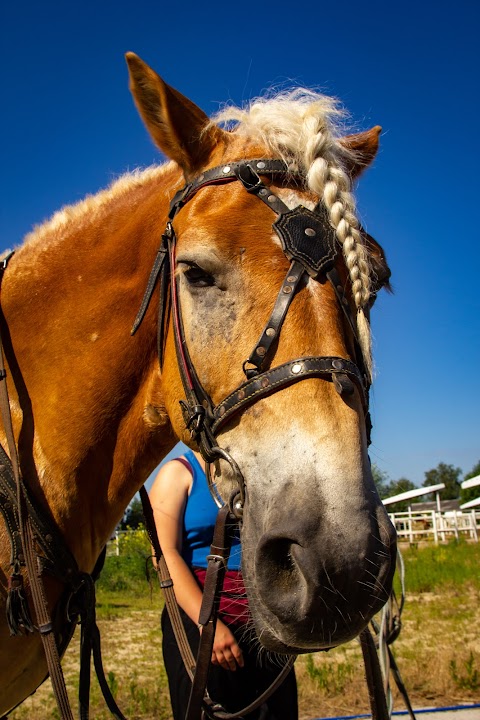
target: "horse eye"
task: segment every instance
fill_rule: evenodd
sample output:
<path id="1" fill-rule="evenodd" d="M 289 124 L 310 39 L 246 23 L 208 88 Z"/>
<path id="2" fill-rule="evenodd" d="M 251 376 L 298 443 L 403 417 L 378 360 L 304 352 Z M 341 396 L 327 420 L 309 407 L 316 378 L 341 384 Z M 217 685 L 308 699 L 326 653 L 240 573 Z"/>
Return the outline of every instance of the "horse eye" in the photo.
<path id="1" fill-rule="evenodd" d="M 200 267 L 196 265 L 190 265 L 184 273 L 185 278 L 190 285 L 197 287 L 204 287 L 213 286 L 215 283 L 214 277 L 209 273 L 204 270 Z"/>

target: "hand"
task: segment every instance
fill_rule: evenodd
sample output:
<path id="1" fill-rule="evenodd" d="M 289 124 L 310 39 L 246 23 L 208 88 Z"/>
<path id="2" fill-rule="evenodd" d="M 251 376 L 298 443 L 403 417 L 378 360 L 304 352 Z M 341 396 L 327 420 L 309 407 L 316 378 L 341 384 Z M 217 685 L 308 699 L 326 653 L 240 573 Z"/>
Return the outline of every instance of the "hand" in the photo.
<path id="1" fill-rule="evenodd" d="M 242 651 L 237 642 L 233 634 L 227 626 L 218 618 L 217 622 L 212 653 L 212 663 L 220 666 L 227 670 L 235 671 L 238 666 L 243 668 L 244 664 Z"/>

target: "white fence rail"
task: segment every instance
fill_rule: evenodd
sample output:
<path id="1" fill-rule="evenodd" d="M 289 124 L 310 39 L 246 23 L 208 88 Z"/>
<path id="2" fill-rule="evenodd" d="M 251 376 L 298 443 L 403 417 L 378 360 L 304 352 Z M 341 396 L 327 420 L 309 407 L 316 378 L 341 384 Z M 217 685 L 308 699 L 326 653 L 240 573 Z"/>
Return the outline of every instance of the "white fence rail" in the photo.
<path id="1" fill-rule="evenodd" d="M 399 540 L 415 543 L 421 540 L 433 540 L 435 544 L 453 539 L 458 539 L 462 536 L 478 542 L 480 533 L 480 512 L 473 509 L 469 512 L 454 511 L 448 512 L 439 512 L 434 510 L 422 511 L 409 510 L 404 512 L 389 513 L 390 518 L 396 529 Z"/>

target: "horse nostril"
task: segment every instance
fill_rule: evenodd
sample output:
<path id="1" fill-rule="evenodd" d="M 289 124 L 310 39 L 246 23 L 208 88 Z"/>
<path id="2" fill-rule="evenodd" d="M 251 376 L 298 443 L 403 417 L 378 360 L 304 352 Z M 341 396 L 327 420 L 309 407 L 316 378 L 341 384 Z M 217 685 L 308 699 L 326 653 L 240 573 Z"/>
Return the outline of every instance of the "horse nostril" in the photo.
<path id="1" fill-rule="evenodd" d="M 265 549 L 267 555 L 268 553 L 270 561 L 281 571 L 289 572 L 293 569 L 294 563 L 291 551 L 292 541 L 289 539 L 276 539 L 266 543 Z"/>
<path id="2" fill-rule="evenodd" d="M 293 599 L 299 582 L 297 565 L 292 550 L 296 543 L 289 538 L 269 537 L 260 542 L 256 555 L 256 573 L 261 585 L 269 593 L 269 604 L 272 604 L 285 611 L 285 605 L 289 605 Z M 275 588 L 275 593 L 270 596 L 269 589 Z"/>

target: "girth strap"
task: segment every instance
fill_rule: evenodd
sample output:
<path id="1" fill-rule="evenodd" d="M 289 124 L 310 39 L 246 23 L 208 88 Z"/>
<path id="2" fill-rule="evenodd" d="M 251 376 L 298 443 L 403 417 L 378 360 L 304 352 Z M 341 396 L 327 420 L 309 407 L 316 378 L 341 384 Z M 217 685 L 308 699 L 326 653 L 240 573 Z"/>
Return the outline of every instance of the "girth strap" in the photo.
<path id="1" fill-rule="evenodd" d="M 94 666 L 97 678 L 105 701 L 112 715 L 118 720 L 127 720 L 119 708 L 112 694 L 105 677 L 101 652 L 100 633 L 96 621 L 95 580 L 103 567 L 106 553 L 105 547 L 92 574 L 81 574 L 82 580 L 81 590 L 83 611 L 81 615 L 80 663 L 79 702 L 79 712 L 80 720 L 89 720 L 90 677 L 91 671 L 91 659 L 93 654 Z"/>

